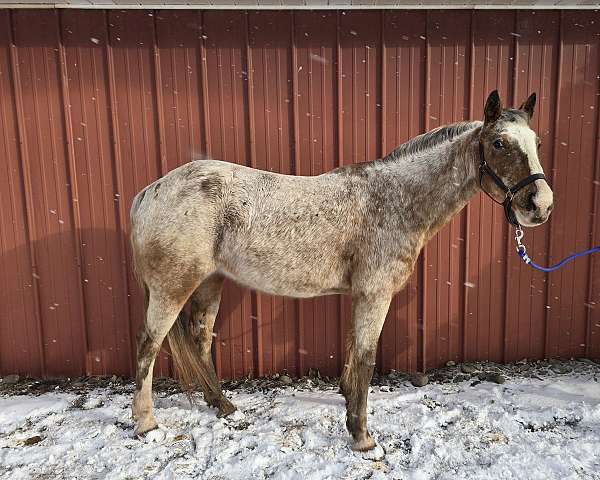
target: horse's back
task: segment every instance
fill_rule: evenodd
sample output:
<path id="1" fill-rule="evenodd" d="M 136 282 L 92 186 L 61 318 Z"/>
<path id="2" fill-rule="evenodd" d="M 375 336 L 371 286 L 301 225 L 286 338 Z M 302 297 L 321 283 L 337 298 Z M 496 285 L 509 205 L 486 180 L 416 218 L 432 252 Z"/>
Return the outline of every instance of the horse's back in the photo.
<path id="1" fill-rule="evenodd" d="M 159 244 L 168 257 L 204 264 L 250 287 L 284 295 L 311 296 L 346 289 L 350 238 L 358 211 L 352 199 L 352 190 L 343 178 L 335 175 L 323 175 L 316 177 L 301 177 L 267 172 L 216 160 L 202 160 L 183 165 L 147 187 L 135 199 L 132 208 L 133 242 L 135 246 L 134 236 L 140 237 L 139 248 L 149 244 L 152 250 Z"/>

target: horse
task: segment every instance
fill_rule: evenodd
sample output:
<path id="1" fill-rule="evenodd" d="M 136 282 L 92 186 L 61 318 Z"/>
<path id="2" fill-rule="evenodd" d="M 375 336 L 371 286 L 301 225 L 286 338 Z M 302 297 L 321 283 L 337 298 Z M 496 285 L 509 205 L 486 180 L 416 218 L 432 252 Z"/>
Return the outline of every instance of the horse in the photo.
<path id="1" fill-rule="evenodd" d="M 268 172 L 217 160 L 194 160 L 175 169 L 138 192 L 131 206 L 131 244 L 136 274 L 146 294 L 146 318 L 137 335 L 137 375 L 132 407 L 136 435 L 142 435 L 158 426 L 152 412 L 152 374 L 155 358 L 167 336 L 182 388 L 201 387 L 207 404 L 218 409 L 218 416 L 227 416 L 237 409 L 223 394 L 211 358 L 212 331 L 218 310 L 224 279 L 228 278 L 246 287 L 270 294 L 301 298 L 343 293 L 352 297 L 351 320 L 340 387 L 346 406 L 346 425 L 355 451 L 370 451 L 376 444 L 367 428 L 367 395 L 374 367 L 377 344 L 393 295 L 404 287 L 426 242 L 481 190 L 504 205 L 510 222 L 531 228 L 547 221 L 553 206 L 553 192 L 545 180 L 538 156 L 539 139 L 529 125 L 536 102 L 535 92 L 517 109 L 504 107 L 497 91 L 492 91 L 485 102 L 483 121 L 461 122 L 443 126 L 413 138 L 379 160 L 343 166 L 318 176 L 294 176 Z M 189 299 L 192 308 L 189 315 L 182 312 Z"/>

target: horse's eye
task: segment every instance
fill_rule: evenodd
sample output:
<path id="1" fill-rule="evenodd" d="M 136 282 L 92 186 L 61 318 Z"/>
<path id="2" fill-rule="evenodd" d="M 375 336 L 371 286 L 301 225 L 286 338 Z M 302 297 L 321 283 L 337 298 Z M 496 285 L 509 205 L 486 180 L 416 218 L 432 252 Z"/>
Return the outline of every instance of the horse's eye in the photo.
<path id="1" fill-rule="evenodd" d="M 502 140 L 498 139 L 493 142 L 493 144 L 494 148 L 499 150 L 503 148 L 504 146 Z"/>

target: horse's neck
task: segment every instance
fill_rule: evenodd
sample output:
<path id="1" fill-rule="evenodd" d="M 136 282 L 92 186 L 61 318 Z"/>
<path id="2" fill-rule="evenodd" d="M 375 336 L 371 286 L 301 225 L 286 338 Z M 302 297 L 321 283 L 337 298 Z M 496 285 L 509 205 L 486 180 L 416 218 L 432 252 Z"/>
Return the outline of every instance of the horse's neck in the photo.
<path id="1" fill-rule="evenodd" d="M 404 210 L 415 212 L 412 218 L 414 225 L 410 227 L 422 232 L 426 240 L 430 237 L 462 209 L 478 189 L 477 176 L 479 127 L 459 135 L 451 142 L 447 142 L 407 158 L 395 160 L 391 165 L 390 188 L 395 184 L 399 191 L 404 192 L 401 199 L 402 205 L 398 205 Z"/>

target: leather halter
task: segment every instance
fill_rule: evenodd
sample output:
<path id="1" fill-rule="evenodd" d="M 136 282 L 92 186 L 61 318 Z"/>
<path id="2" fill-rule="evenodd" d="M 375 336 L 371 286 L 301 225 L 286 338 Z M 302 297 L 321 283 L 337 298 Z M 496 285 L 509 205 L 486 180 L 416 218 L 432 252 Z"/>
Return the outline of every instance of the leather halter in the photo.
<path id="1" fill-rule="evenodd" d="M 479 179 L 481 189 L 496 203 L 503 205 L 506 218 L 509 223 L 520 229 L 520 225 L 512 208 L 512 203 L 515 195 L 523 188 L 537 180 L 546 180 L 545 174 L 540 173 L 532 174 L 522 180 L 512 187 L 507 187 L 500 177 L 490 168 L 485 159 L 484 148 L 480 140 L 479 145 L 479 152 L 480 160 L 479 169 L 480 175 Z M 493 196 L 483 188 L 482 181 L 484 174 L 487 174 L 500 189 L 505 193 L 506 197 L 502 203 L 495 200 Z"/>

